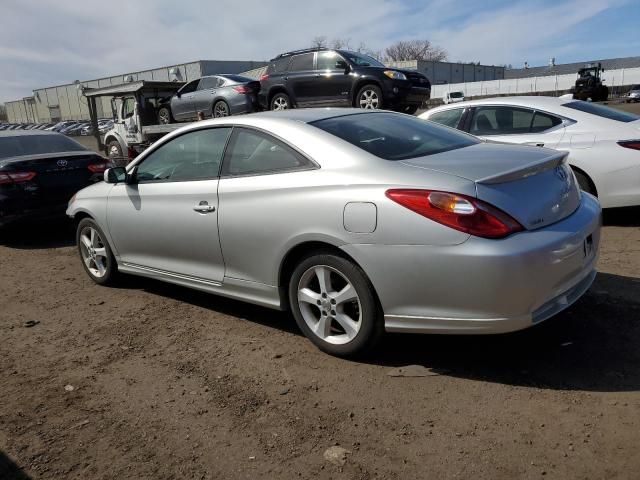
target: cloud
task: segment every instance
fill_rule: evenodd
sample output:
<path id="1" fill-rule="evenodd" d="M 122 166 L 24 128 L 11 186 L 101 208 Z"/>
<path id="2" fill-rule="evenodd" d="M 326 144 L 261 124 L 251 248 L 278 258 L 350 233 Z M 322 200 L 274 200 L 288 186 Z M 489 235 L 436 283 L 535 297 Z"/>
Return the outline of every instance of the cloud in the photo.
<path id="1" fill-rule="evenodd" d="M 619 6 L 622 2 L 593 0 L 524 1 L 488 0 L 481 3 L 470 0 L 432 0 L 421 2 L 410 0 L 327 0 L 311 4 L 297 0 L 215 0 L 196 0 L 177 2 L 173 0 L 84 0 L 80 2 L 68 0 L 3 0 L 0 36 L 0 102 L 28 96 L 36 88 L 121 74 L 127 72 L 202 59 L 266 60 L 283 51 L 306 47 L 314 36 L 350 38 L 355 47 L 363 40 L 371 49 L 380 50 L 396 40 L 406 38 L 428 38 L 448 51 L 451 59 L 497 63 L 545 60 L 563 45 L 571 51 L 579 50 L 584 43 L 569 36 L 573 28 L 610 8 Z"/>

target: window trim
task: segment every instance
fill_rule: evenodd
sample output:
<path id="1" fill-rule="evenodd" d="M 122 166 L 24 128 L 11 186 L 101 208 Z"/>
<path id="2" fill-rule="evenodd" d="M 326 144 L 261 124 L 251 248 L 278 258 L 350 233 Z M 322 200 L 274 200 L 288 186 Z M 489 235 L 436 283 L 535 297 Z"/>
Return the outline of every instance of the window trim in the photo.
<path id="1" fill-rule="evenodd" d="M 304 171 L 317 170 L 321 168 L 320 165 L 299 149 L 277 135 L 271 132 L 261 128 L 247 125 L 234 125 L 231 134 L 228 139 L 223 156 L 219 176 L 220 180 L 225 179 L 271 175 Z M 255 172 L 250 172 L 239 174 L 232 174 L 227 171 L 229 161 L 229 152 L 228 148 L 232 139 L 238 130 L 245 130 L 258 133 L 273 138 L 290 150 L 297 156 L 302 158 L 307 164 L 306 166 L 292 167 L 284 169 L 270 170 Z"/>
<path id="2" fill-rule="evenodd" d="M 574 124 L 578 122 L 577 121 L 566 116 L 541 109 L 512 104 L 476 104 L 468 107 L 467 121 L 465 123 L 465 132 L 475 136 L 501 136 L 522 135 L 531 135 L 543 133 L 545 134 L 552 132 L 561 128 L 565 128 Z M 478 135 L 471 133 L 471 125 L 477 109 L 484 107 L 509 107 L 527 109 L 533 111 L 534 117 L 536 112 L 538 112 L 562 119 L 561 123 L 549 129 L 537 132 L 517 133 L 505 133 L 489 135 L 484 134 Z"/>
<path id="3" fill-rule="evenodd" d="M 130 170 L 127 170 L 127 173 L 131 173 L 135 169 L 136 180 L 135 184 L 175 183 L 186 182 L 204 181 L 219 180 L 221 176 L 222 167 L 230 139 L 233 133 L 233 125 L 221 125 L 217 126 L 204 126 L 200 128 L 193 129 L 171 138 L 165 142 L 162 143 L 148 153 L 139 161 L 132 165 Z M 138 167 L 146 161 L 152 155 L 163 147 L 177 139 L 186 135 L 189 134 L 205 130 L 210 130 L 221 129 L 225 128 L 230 130 L 225 142 L 222 152 L 222 157 L 218 169 L 217 175 L 211 177 L 187 180 L 180 180 L 164 179 L 139 181 L 137 177 Z"/>

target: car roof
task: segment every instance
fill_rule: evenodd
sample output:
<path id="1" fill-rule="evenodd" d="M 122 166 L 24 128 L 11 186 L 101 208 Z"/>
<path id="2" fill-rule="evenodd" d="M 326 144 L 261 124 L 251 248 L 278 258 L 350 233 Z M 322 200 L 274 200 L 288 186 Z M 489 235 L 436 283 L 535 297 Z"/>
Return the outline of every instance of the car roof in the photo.
<path id="1" fill-rule="evenodd" d="M 452 108 L 459 108 L 462 106 L 484 105 L 488 104 L 493 105 L 500 105 L 504 104 L 509 105 L 516 105 L 532 107 L 559 107 L 573 100 L 555 97 L 535 96 L 507 96 L 505 97 L 497 97 L 472 100 L 461 102 L 446 106 Z"/>
<path id="2" fill-rule="evenodd" d="M 50 131 L 42 130 L 11 130 L 9 131 L 0 131 L 0 137 L 4 137 L 27 136 L 41 136 L 45 135 L 52 136 L 58 136 L 62 134 Z"/>
<path id="3" fill-rule="evenodd" d="M 394 113 L 387 111 L 373 111 L 351 108 L 316 108 L 294 109 L 275 111 L 267 111 L 251 114 L 251 117 L 256 118 L 283 119 L 296 121 L 305 123 L 309 123 L 330 118 L 349 115 L 383 113 Z"/>

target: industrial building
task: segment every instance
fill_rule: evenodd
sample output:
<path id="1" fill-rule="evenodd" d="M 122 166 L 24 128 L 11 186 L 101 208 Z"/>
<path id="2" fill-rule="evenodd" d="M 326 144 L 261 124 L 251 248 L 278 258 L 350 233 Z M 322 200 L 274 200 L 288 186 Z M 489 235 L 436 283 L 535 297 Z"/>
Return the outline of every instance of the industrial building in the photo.
<path id="1" fill-rule="evenodd" d="M 86 98 L 82 95 L 80 86 L 91 88 L 97 88 L 120 84 L 129 81 L 145 80 L 168 81 L 189 81 L 207 75 L 222 73 L 242 73 L 253 78 L 259 78 L 266 68 L 267 62 L 253 61 L 227 61 L 202 60 L 193 62 L 141 71 L 126 73 L 94 80 L 74 82 L 69 84 L 38 89 L 33 91 L 33 95 L 22 99 L 5 103 L 9 123 L 53 122 L 63 120 L 79 120 L 88 119 L 89 115 Z M 451 83 L 495 80 L 504 78 L 504 67 L 469 64 L 415 60 L 414 61 L 388 62 L 388 66 L 417 70 L 426 75 L 434 85 Z M 110 98 L 102 97 L 97 104 L 98 117 L 111 117 Z"/>
<path id="2" fill-rule="evenodd" d="M 120 84 L 129 81 L 146 80 L 187 82 L 205 75 L 209 75 L 221 73 L 237 73 L 244 72 L 264 66 L 267 62 L 245 61 L 230 61 L 201 60 L 192 62 L 106 77 L 94 80 L 80 81 L 64 85 L 55 86 L 38 89 L 33 91 L 33 95 L 19 100 L 5 103 L 8 122 L 15 123 L 51 122 L 63 120 L 79 120 L 88 119 L 89 115 L 86 98 L 82 95 L 80 86 L 91 88 L 97 88 Z M 97 103 L 97 109 L 98 117 L 112 117 L 109 98 L 103 97 Z"/>

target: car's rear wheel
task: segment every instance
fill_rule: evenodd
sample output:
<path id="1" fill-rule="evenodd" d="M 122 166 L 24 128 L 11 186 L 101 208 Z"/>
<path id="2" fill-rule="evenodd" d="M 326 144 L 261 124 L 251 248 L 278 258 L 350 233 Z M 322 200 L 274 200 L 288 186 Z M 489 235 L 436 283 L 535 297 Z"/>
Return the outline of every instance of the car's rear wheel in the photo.
<path id="1" fill-rule="evenodd" d="M 94 220 L 89 218 L 84 218 L 79 222 L 76 233 L 76 241 L 84 269 L 92 280 L 97 283 L 102 285 L 106 285 L 113 282 L 117 275 L 117 264 L 103 232 Z"/>
<path id="2" fill-rule="evenodd" d="M 383 99 L 381 89 L 375 85 L 370 84 L 362 87 L 359 91 L 356 98 L 356 107 L 364 109 L 379 109 L 383 108 Z"/>
<path id="3" fill-rule="evenodd" d="M 340 356 L 350 356 L 364 352 L 374 346 L 384 331 L 382 313 L 371 284 L 362 270 L 350 260 L 331 253 L 316 253 L 302 259 L 293 272 L 289 286 L 289 299 L 292 311 L 298 325 L 305 335 L 320 349 L 330 354 Z"/>
<path id="4" fill-rule="evenodd" d="M 165 107 L 161 107 L 158 111 L 158 123 L 163 125 L 172 123 L 173 119 L 170 108 L 166 106 Z"/>
<path id="5" fill-rule="evenodd" d="M 118 141 L 114 139 L 115 140 L 111 140 L 107 143 L 106 150 L 107 156 L 112 159 L 117 159 L 123 157 L 122 147 Z"/>
<path id="6" fill-rule="evenodd" d="M 270 110 L 286 110 L 292 108 L 290 98 L 287 94 L 283 93 L 277 93 L 272 99 L 270 103 Z"/>
<path id="7" fill-rule="evenodd" d="M 230 116 L 230 109 L 227 103 L 226 102 L 221 100 L 221 101 L 216 102 L 214 106 L 213 107 L 213 115 L 211 115 L 215 118 L 218 118 Z"/>
<path id="8" fill-rule="evenodd" d="M 574 169 L 574 174 L 581 190 L 585 191 L 597 197 L 597 192 L 595 186 L 589 177 L 581 171 Z"/>

